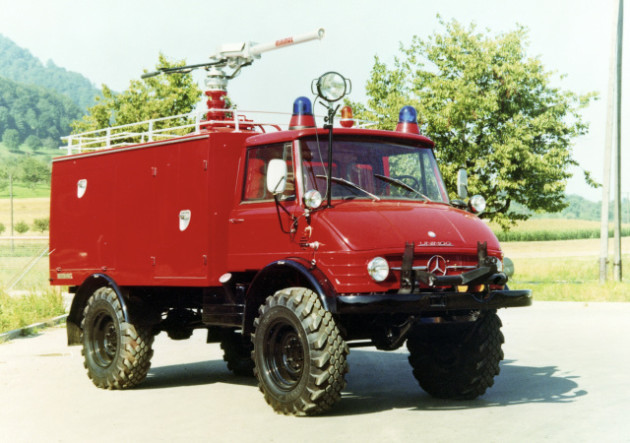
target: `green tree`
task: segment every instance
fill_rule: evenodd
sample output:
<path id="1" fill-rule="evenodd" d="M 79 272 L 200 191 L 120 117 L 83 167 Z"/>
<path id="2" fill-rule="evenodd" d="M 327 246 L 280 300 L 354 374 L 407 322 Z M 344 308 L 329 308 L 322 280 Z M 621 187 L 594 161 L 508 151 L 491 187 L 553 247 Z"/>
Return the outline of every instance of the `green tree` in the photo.
<path id="1" fill-rule="evenodd" d="M 46 163 L 31 156 L 27 156 L 20 160 L 18 167 L 18 180 L 30 187 L 33 188 L 40 183 L 49 183 L 51 172 L 50 167 Z"/>
<path id="2" fill-rule="evenodd" d="M 33 135 L 30 135 L 26 138 L 25 143 L 31 150 L 36 151 L 40 149 L 43 145 L 41 140 L 37 136 Z"/>
<path id="3" fill-rule="evenodd" d="M 190 74 L 172 74 L 158 76 L 140 80 L 132 80 L 127 90 L 121 93 L 114 93 L 107 85 L 102 86 L 103 97 L 97 97 L 97 103 L 88 110 L 88 114 L 79 121 L 75 121 L 72 125 L 74 133 L 87 132 L 112 126 L 123 125 L 163 117 L 189 113 L 200 100 L 201 92 Z M 163 68 L 181 66 L 185 65 L 185 61 L 181 61 L 172 63 L 168 62 L 164 55 L 160 54 L 157 68 Z M 162 127 L 179 125 L 185 122 L 185 118 L 181 120 L 156 124 L 155 129 Z"/>
<path id="4" fill-rule="evenodd" d="M 469 192 L 482 194 L 487 199 L 488 209 L 485 216 L 507 227 L 517 219 L 526 219 L 529 215 L 509 210 L 515 202 L 535 211 L 560 212 L 567 204 L 564 199 L 566 181 L 571 175 L 568 168 L 577 164 L 572 155 L 571 147 L 573 138 L 588 132 L 579 112 L 596 96 L 592 93 L 581 95 L 552 86 L 552 73 L 545 70 L 539 59 L 526 56 L 527 31 L 524 27 L 493 37 L 477 31 L 474 24 L 466 28 L 456 21 L 446 22 L 440 20 L 444 33 L 436 32 L 424 40 L 416 36 L 408 47 L 401 46 L 402 55 L 395 60 L 393 68 L 388 68 L 377 56 L 367 86 L 368 104 L 353 104 L 358 117 L 377 121 L 382 128 L 390 128 L 395 125 L 400 107 L 411 104 L 416 107 L 422 132 L 434 140 L 443 175 L 450 190 L 455 190 L 456 171 L 463 166 L 469 172 Z"/>
<path id="5" fill-rule="evenodd" d="M 48 137 L 44 139 L 42 143 L 45 148 L 49 150 L 55 149 L 59 149 L 59 144 L 57 139 L 54 139 L 50 137 Z"/>
<path id="6" fill-rule="evenodd" d="M 3 132 L 2 140 L 3 144 L 10 150 L 17 150 L 20 144 L 20 137 L 19 132 L 15 129 L 8 129 Z"/>
<path id="7" fill-rule="evenodd" d="M 5 225 L 2 223 L 0 223 L 0 235 L 2 235 L 6 229 Z"/>

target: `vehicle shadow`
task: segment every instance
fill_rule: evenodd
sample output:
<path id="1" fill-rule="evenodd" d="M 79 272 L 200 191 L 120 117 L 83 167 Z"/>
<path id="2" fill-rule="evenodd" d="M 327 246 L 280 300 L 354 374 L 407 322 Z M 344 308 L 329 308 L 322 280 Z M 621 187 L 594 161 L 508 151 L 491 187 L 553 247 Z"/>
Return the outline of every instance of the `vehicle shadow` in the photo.
<path id="1" fill-rule="evenodd" d="M 413 376 L 406 353 L 398 352 L 389 353 L 368 349 L 352 349 L 348 359 L 350 371 L 346 377 L 347 385 L 343 392 L 341 401 L 326 416 L 339 416 L 372 413 L 395 409 L 422 410 L 451 410 L 496 407 L 533 403 L 569 403 L 589 393 L 579 388 L 578 382 L 579 376 L 563 375 L 563 371 L 555 366 L 534 367 L 518 365 L 516 360 L 504 360 L 501 364 L 501 374 L 495 378 L 495 384 L 480 398 L 470 401 L 446 400 L 433 398 L 422 390 Z M 182 386 L 193 386 L 220 383 L 257 387 L 257 380 L 253 377 L 237 376 L 231 373 L 223 360 L 211 360 L 202 362 L 152 367 L 145 381 L 136 390 L 161 389 Z"/>
<path id="2" fill-rule="evenodd" d="M 257 387 L 257 382 L 254 377 L 236 376 L 227 369 L 226 364 L 222 359 L 165 366 L 152 367 L 149 372 L 145 381 L 136 388 L 137 390 L 159 389 L 182 386 L 195 386 L 221 383 Z"/>
<path id="3" fill-rule="evenodd" d="M 393 353 L 373 352 L 366 350 L 353 350 L 349 359 L 350 371 L 346 378 L 348 384 L 342 395 L 342 399 L 329 415 L 338 416 L 380 412 L 393 409 L 425 410 L 450 410 L 497 407 L 531 403 L 568 403 L 588 394 L 585 390 L 580 390 L 577 382 L 578 376 L 562 375 L 562 371 L 556 366 L 535 367 L 518 365 L 516 360 L 504 360 L 501 364 L 501 373 L 495 379 L 494 385 L 480 398 L 470 401 L 435 399 L 422 390 L 414 378 L 405 353 Z M 378 362 L 371 361 L 378 355 Z M 376 366 L 369 363 L 378 363 Z"/>

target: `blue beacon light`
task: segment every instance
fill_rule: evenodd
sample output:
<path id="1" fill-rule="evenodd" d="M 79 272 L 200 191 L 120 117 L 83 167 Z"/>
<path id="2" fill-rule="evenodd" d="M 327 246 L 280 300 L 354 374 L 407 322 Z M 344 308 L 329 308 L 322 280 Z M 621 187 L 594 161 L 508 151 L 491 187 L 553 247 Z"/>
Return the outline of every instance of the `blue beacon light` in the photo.
<path id="1" fill-rule="evenodd" d="M 398 123 L 396 127 L 396 131 L 416 134 L 420 134 L 419 127 L 417 121 L 417 112 L 415 108 L 411 106 L 404 106 L 399 113 L 399 118 Z"/>
<path id="2" fill-rule="evenodd" d="M 296 99 L 293 104 L 293 113 L 290 121 L 289 128 L 291 130 L 308 128 L 315 127 L 315 122 L 313 114 L 311 101 L 306 97 L 303 96 Z"/>

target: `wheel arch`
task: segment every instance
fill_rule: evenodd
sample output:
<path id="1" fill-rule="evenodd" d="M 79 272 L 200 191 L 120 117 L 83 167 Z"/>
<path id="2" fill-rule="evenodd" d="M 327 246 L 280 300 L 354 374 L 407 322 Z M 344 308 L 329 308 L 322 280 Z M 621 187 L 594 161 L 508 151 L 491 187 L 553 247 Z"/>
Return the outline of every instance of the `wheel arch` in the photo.
<path id="1" fill-rule="evenodd" d="M 129 317 L 126 300 L 121 289 L 111 277 L 105 274 L 93 274 L 86 279 L 78 288 L 74 295 L 68 317 L 66 321 L 67 327 L 67 331 L 68 345 L 77 345 L 81 344 L 81 324 L 83 317 L 85 307 L 90 296 L 99 288 L 108 286 L 111 287 L 116 294 L 121 306 L 125 321 L 129 322 Z"/>
<path id="2" fill-rule="evenodd" d="M 248 288 L 245 301 L 245 315 L 243 321 L 243 333 L 253 333 L 253 324 L 259 308 L 265 302 L 266 298 L 281 289 L 292 286 L 306 287 L 317 294 L 325 310 L 336 314 L 336 304 L 335 291 L 332 285 L 320 269 L 315 268 L 307 261 L 300 259 L 287 259 L 275 261 L 271 263 L 257 273 Z"/>

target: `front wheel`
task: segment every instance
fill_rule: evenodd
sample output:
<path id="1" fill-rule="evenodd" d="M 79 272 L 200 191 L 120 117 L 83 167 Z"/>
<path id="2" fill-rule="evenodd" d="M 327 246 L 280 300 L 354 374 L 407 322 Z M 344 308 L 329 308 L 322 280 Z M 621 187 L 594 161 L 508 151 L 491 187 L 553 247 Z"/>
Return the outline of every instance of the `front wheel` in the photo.
<path id="1" fill-rule="evenodd" d="M 113 289 L 109 287 L 103 287 L 96 290 L 89 299 L 84 311 L 84 316 L 81 324 L 84 362 L 89 377 L 97 387 L 108 389 L 125 389 L 135 386 L 144 380 L 150 368 L 150 362 L 153 352 L 151 348 L 154 337 L 149 328 L 144 328 L 125 322 L 122 308 L 117 296 Z"/>
<path id="2" fill-rule="evenodd" d="M 277 292 L 272 296 L 268 297 L 265 304 L 259 308 L 259 315 L 255 320 L 255 333 L 251 336 L 254 347 L 253 356 L 255 364 L 254 372 L 259 382 L 259 387 L 268 403 L 278 413 L 293 415 L 314 415 L 327 411 L 338 401 L 345 384 L 344 376 L 347 371 L 346 357 L 348 349 L 331 314 L 323 308 L 317 294 L 307 288 L 288 288 Z"/>
<path id="3" fill-rule="evenodd" d="M 499 363 L 504 357 L 501 347 L 504 340 L 501 330 L 501 321 L 494 311 L 482 313 L 476 321 L 467 323 L 418 325 L 413 328 L 408 337 L 407 346 L 410 353 L 409 361 L 413 369 L 413 374 L 423 389 L 434 397 L 448 399 L 472 400 L 485 393 L 486 390 L 494 384 L 494 377 L 500 373 Z"/>

